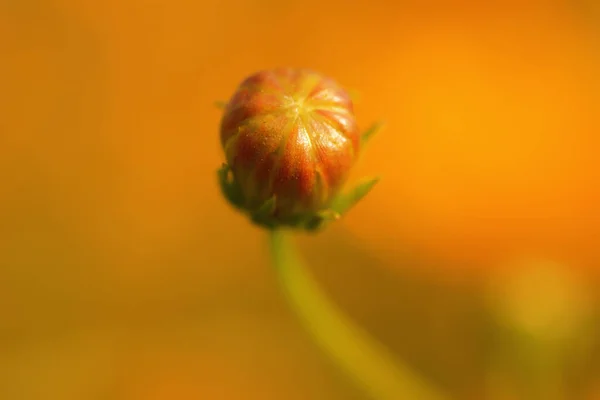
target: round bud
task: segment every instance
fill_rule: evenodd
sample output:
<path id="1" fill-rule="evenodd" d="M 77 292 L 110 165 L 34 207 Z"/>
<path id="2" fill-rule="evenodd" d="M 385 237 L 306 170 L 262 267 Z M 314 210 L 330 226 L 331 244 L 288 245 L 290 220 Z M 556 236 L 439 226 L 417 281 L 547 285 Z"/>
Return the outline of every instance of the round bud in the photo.
<path id="1" fill-rule="evenodd" d="M 253 74 L 242 82 L 225 107 L 220 129 L 220 139 L 233 180 L 237 186 L 239 206 L 253 215 L 262 209 L 261 217 L 269 225 L 297 225 L 312 218 L 318 213 L 326 211 L 344 183 L 359 153 L 360 135 L 355 119 L 352 102 L 348 93 L 334 80 L 308 69 L 279 68 Z"/>

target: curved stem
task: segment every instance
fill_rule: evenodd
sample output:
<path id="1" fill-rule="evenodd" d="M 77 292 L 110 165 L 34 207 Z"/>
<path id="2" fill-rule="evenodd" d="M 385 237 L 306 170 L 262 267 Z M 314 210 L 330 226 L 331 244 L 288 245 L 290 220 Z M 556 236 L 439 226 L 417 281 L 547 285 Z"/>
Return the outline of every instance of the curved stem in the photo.
<path id="1" fill-rule="evenodd" d="M 271 232 L 270 243 L 275 270 L 283 290 L 291 306 L 305 327 L 317 343 L 339 366 L 347 374 L 373 399 L 382 400 L 400 400 L 404 399 L 439 400 L 444 398 L 413 373 L 408 366 L 397 363 L 388 351 L 342 313 L 321 291 L 318 285 L 306 269 L 285 232 L 277 229 Z"/>

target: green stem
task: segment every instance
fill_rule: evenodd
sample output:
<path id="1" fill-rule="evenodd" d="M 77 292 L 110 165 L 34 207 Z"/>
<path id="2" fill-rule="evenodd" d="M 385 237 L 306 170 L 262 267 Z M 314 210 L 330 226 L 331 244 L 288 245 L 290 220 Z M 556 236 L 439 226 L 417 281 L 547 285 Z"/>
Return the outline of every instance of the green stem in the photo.
<path id="1" fill-rule="evenodd" d="M 275 270 L 283 290 L 291 306 L 304 326 L 318 344 L 339 366 L 347 374 L 374 400 L 400 400 L 404 399 L 439 400 L 444 398 L 413 373 L 408 366 L 397 363 L 387 350 L 351 321 L 326 296 L 304 266 L 287 234 L 279 229 L 271 232 L 270 243 Z"/>

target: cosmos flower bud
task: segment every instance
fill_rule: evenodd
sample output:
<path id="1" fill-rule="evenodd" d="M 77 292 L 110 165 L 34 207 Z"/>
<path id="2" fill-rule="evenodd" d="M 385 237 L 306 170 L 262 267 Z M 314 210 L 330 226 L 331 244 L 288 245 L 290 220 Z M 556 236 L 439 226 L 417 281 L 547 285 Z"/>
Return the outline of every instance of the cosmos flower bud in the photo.
<path id="1" fill-rule="evenodd" d="M 232 204 L 248 213 L 256 223 L 273 228 L 282 225 L 312 229 L 321 226 L 324 221 L 337 218 L 348 204 L 349 197 L 342 199 L 339 194 L 359 153 L 361 145 L 361 136 L 355 119 L 352 102 L 348 93 L 334 80 L 307 69 L 280 68 L 255 73 L 243 81 L 225 107 L 220 128 L 220 138 L 227 162 L 220 171 L 221 184 L 225 194 Z M 361 198 L 375 182 L 371 181 L 367 189 L 363 186 Z"/>

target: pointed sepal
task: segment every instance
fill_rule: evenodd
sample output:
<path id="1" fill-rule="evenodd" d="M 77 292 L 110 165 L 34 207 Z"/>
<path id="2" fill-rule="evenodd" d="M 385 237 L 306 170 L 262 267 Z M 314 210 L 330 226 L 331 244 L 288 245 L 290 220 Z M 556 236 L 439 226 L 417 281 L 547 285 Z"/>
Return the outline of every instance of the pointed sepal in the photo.
<path id="1" fill-rule="evenodd" d="M 338 195 L 331 206 L 331 209 L 339 215 L 344 215 L 348 211 L 369 193 L 375 185 L 379 180 L 379 178 L 371 178 L 357 185 L 352 189 L 345 193 Z"/>
<path id="2" fill-rule="evenodd" d="M 217 171 L 217 175 L 221 190 L 224 196 L 230 203 L 232 205 L 237 208 L 242 208 L 244 202 L 243 197 L 241 191 L 234 178 L 228 165 L 224 163 L 221 168 Z"/>
<path id="3" fill-rule="evenodd" d="M 251 218 L 254 223 L 267 227 L 272 228 L 274 227 L 274 220 L 273 216 L 276 209 L 277 202 L 275 196 L 273 196 L 266 201 L 256 210 L 251 213 Z"/>
<path id="4" fill-rule="evenodd" d="M 349 89 L 348 92 L 350 99 L 354 104 L 360 103 L 361 98 L 361 94 L 358 90 L 354 89 Z"/>
<path id="5" fill-rule="evenodd" d="M 361 146 L 363 146 L 377 133 L 383 128 L 385 124 L 383 121 L 379 121 L 370 126 L 369 128 L 362 133 L 361 138 Z"/>
<path id="6" fill-rule="evenodd" d="M 341 217 L 339 213 L 332 209 L 326 209 L 318 212 L 307 221 L 305 225 L 305 229 L 311 232 L 317 232 L 322 230 L 332 222 L 337 221 Z"/>

